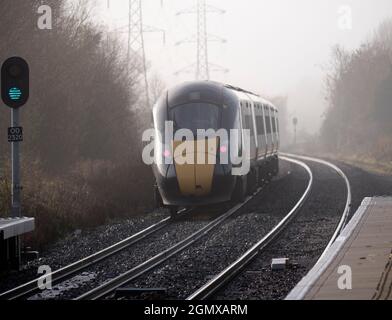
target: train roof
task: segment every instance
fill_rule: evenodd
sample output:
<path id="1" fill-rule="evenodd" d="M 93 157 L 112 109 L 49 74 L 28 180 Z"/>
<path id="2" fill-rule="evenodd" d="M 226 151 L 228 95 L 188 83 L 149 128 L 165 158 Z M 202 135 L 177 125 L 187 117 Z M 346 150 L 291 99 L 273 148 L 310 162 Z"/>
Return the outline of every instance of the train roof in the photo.
<path id="1" fill-rule="evenodd" d="M 174 87 L 168 90 L 168 99 L 171 105 L 178 105 L 183 103 L 183 99 L 188 98 L 188 95 L 184 96 L 184 91 L 190 92 L 195 91 L 203 92 L 204 99 L 209 100 L 209 97 L 217 94 L 221 94 L 222 90 L 226 89 L 233 93 L 239 100 L 252 100 L 253 102 L 257 102 L 268 105 L 276 110 L 278 109 L 270 102 L 259 95 L 250 91 L 231 85 L 227 84 L 220 83 L 215 81 L 188 81 Z"/>
<path id="2" fill-rule="evenodd" d="M 273 108 L 277 110 L 277 108 L 269 101 L 263 98 L 259 95 L 250 91 L 248 91 L 238 87 L 233 87 L 235 86 L 225 84 L 224 87 L 229 88 L 227 89 L 233 90 L 238 97 L 239 99 L 246 100 L 250 99 L 254 102 L 258 102 L 264 104 L 266 104 Z"/>

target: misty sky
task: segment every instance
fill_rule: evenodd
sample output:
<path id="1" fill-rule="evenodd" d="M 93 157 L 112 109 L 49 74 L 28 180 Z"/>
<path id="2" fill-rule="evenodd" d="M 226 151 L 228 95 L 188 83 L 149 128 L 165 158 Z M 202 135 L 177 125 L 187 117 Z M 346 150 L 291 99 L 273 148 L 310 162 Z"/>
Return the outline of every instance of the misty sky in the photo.
<path id="1" fill-rule="evenodd" d="M 209 48 L 210 62 L 218 64 L 230 69 L 230 74 L 212 73 L 211 79 L 226 82 L 267 95 L 288 95 L 290 115 L 297 115 L 300 120 L 300 129 L 313 133 L 318 129 L 325 106 L 323 86 L 325 68 L 328 64 L 332 46 L 339 43 L 348 49 L 354 49 L 371 36 L 373 32 L 384 19 L 392 16 L 392 0 L 276 0 L 272 1 L 256 0 L 210 0 L 209 4 L 227 11 L 225 15 L 210 14 L 208 22 L 209 33 L 223 37 L 227 40 L 227 44 L 211 43 Z M 151 72 L 159 74 L 169 87 L 184 80 L 192 80 L 195 76 L 194 70 L 176 77 L 174 72 L 194 63 L 196 58 L 196 44 L 175 45 L 178 41 L 191 37 L 196 31 L 196 15 L 175 16 L 177 12 L 195 6 L 195 0 L 163 0 L 163 8 L 160 0 L 143 0 L 144 20 L 146 25 L 158 27 L 166 30 L 166 45 L 162 44 L 162 36 L 158 33 L 149 33 L 145 35 L 147 57 L 152 66 Z M 127 23 L 127 0 L 113 0 L 110 14 L 112 26 L 121 26 Z M 339 28 L 342 16 L 338 11 L 347 4 L 352 10 L 352 30 Z M 102 0 L 102 11 L 109 13 L 105 10 L 106 0 Z"/>

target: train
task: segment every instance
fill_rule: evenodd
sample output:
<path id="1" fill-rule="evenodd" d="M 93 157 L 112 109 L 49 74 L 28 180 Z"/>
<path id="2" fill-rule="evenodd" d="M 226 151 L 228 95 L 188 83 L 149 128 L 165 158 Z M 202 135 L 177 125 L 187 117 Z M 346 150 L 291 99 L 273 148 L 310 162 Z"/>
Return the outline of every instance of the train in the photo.
<path id="1" fill-rule="evenodd" d="M 167 207 L 174 214 L 180 208 L 184 208 L 217 204 L 231 201 L 242 202 L 264 182 L 279 173 L 279 150 L 280 142 L 278 109 L 270 102 L 257 94 L 234 86 L 211 81 L 189 81 L 166 90 L 153 107 L 153 118 L 155 134 L 153 171 L 156 182 L 154 192 L 157 205 Z M 199 132 L 204 132 L 205 136 L 199 137 Z M 195 161 L 184 161 L 184 158 L 189 159 Z M 177 132 L 183 133 L 176 137 Z"/>

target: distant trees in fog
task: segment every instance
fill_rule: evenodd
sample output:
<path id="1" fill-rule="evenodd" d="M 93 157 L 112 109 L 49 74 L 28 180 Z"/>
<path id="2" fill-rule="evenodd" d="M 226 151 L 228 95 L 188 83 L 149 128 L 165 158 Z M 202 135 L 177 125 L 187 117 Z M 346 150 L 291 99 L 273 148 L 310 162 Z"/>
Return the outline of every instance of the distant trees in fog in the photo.
<path id="1" fill-rule="evenodd" d="M 31 99 L 23 111 L 23 124 L 26 129 L 26 138 L 24 151 L 33 159 L 39 160 L 45 170 L 55 173 L 61 173 L 73 166 L 81 159 L 115 160 L 126 159 L 131 151 L 132 140 L 136 138 L 134 134 L 134 115 L 131 107 L 137 98 L 135 92 L 136 83 L 126 73 L 126 62 L 117 43 L 113 38 L 108 44 L 105 34 L 91 23 L 88 8 L 78 4 L 75 8 L 65 7 L 65 1 L 45 1 L 52 7 L 54 18 L 53 30 L 39 30 L 37 26 L 38 15 L 37 10 L 42 1 L 5 0 L 0 7 L 0 21 L 1 39 L 0 56 L 2 60 L 11 55 L 21 55 L 28 60 L 31 70 Z"/>
<path id="2" fill-rule="evenodd" d="M 355 51 L 349 52 L 338 46 L 334 48 L 331 64 L 331 70 L 327 76 L 327 88 L 329 107 L 325 115 L 325 119 L 321 131 L 321 137 L 325 148 L 329 151 L 371 158 L 381 161 L 392 161 L 392 19 L 384 22 L 375 33 L 373 39 L 365 43 Z"/>
<path id="3" fill-rule="evenodd" d="M 149 119 L 141 119 L 135 106 L 141 107 L 139 75 L 127 70 L 126 52 L 114 35 L 108 35 L 100 26 L 93 23 L 90 8 L 85 5 L 86 1 L 73 1 L 73 7 L 66 0 L 48 0 L 44 3 L 53 9 L 53 30 L 40 30 L 36 24 L 39 16 L 37 12 L 42 0 L 2 0 L 0 7 L 0 62 L 13 55 L 23 56 L 29 63 L 31 71 L 31 94 L 29 102 L 22 110 L 22 122 L 25 134 L 22 151 L 25 214 L 35 215 L 39 218 L 38 227 L 47 218 L 46 224 L 57 220 L 54 230 L 58 230 L 60 222 L 73 227 L 80 225 L 80 221 L 97 220 L 123 213 L 135 212 L 134 208 L 150 202 L 152 181 L 149 169 L 140 163 L 140 123 L 148 123 Z M 3 170 L 9 162 L 9 146 L 7 142 L 6 129 L 9 125 L 9 114 L 6 107 L 2 107 L 0 122 L 0 144 L 3 172 L 8 174 L 9 170 Z M 9 192 L 9 181 L 5 180 L 1 193 Z M 4 202 L 0 205 L 6 210 L 9 206 Z M 158 91 L 158 79 L 153 87 Z M 144 112 L 144 118 L 150 112 Z"/>

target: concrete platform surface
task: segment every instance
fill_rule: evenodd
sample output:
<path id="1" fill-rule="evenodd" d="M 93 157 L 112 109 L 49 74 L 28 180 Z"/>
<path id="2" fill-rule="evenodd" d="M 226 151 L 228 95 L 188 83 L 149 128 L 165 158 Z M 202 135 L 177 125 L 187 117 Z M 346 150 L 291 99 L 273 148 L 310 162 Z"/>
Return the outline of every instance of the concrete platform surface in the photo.
<path id="1" fill-rule="evenodd" d="M 23 218 L 16 218 L 0 219 L 0 240 L 6 240 L 13 237 L 19 236 L 26 233 L 33 231 L 35 227 L 35 219 L 33 218 L 21 217 Z"/>
<path id="2" fill-rule="evenodd" d="M 301 281 L 285 299 L 290 300 L 392 300 L 392 197 L 375 197 L 373 198 L 365 198 L 358 210 L 327 253 Z"/>

